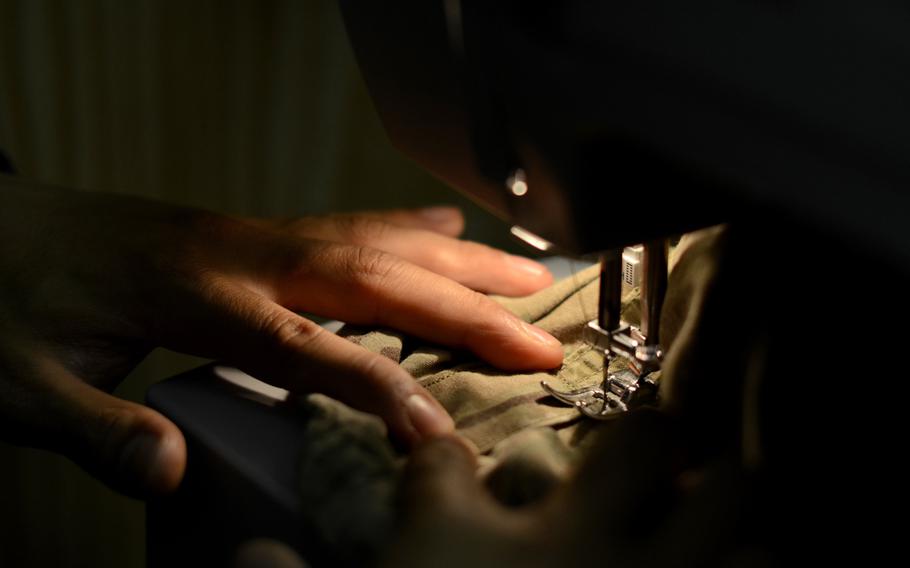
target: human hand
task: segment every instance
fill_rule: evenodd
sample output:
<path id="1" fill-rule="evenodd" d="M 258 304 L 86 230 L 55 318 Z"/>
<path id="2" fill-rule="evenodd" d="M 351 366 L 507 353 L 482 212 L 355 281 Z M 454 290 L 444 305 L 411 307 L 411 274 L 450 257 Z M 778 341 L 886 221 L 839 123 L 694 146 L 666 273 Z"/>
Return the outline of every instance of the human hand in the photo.
<path id="1" fill-rule="evenodd" d="M 522 566 L 527 567 L 585 565 L 657 566 L 708 565 L 721 562 L 732 550 L 742 510 L 744 488 L 740 470 L 721 459 L 694 471 L 687 466 L 690 451 L 676 419 L 656 412 L 645 411 L 631 415 L 611 427 L 591 451 L 577 475 L 540 504 L 512 510 L 497 503 L 476 476 L 476 456 L 458 437 L 446 436 L 425 443 L 412 452 L 401 488 L 402 526 L 395 543 L 390 546 L 384 565 L 400 567 L 419 566 Z"/>
<path id="2" fill-rule="evenodd" d="M 268 382 L 293 391 L 319 391 L 383 418 L 394 436 L 408 444 L 452 430 L 452 422 L 441 406 L 396 364 L 332 334 L 296 313 L 307 312 L 356 324 L 389 326 L 446 345 L 469 349 L 496 366 L 513 370 L 558 367 L 563 356 L 559 343 L 543 331 L 520 321 L 478 291 L 512 295 L 528 294 L 549 284 L 552 278 L 542 265 L 457 238 L 464 221 L 453 208 L 337 216 L 286 221 L 244 220 L 132 198 L 58 190 L 0 177 L 0 430 L 5 440 L 61 451 L 121 491 L 136 493 L 169 491 L 179 484 L 185 464 L 185 441 L 176 426 L 154 410 L 107 394 L 156 346 L 228 362 Z"/>

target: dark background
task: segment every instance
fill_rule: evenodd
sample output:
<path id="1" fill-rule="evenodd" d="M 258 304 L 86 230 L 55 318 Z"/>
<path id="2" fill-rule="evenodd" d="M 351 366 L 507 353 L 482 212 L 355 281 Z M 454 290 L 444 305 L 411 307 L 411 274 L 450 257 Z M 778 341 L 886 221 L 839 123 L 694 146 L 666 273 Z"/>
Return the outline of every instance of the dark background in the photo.
<path id="1" fill-rule="evenodd" d="M 24 177 L 69 187 L 144 196 L 236 214 L 289 216 L 334 211 L 447 203 L 465 206 L 470 238 L 515 249 L 502 225 L 397 154 L 384 135 L 357 70 L 335 2 L 331 0 L 0 0 L 0 143 Z M 63 458 L 44 452 L 0 444 L 0 566 L 144 566 L 144 504 L 113 493 Z M 149 384 L 201 362 L 192 358 L 157 350 L 126 380 L 117 394 L 140 401 Z"/>

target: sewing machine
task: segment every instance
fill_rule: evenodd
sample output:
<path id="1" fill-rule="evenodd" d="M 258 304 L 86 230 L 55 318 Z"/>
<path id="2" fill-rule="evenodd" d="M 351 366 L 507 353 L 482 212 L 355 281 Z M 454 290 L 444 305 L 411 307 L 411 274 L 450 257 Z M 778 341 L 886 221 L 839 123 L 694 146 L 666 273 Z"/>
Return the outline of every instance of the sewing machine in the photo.
<path id="1" fill-rule="evenodd" d="M 755 2 L 637 3 L 568 1 L 550 3 L 462 0 L 376 2 L 341 0 L 349 34 L 373 100 L 393 143 L 403 152 L 513 226 L 512 234 L 537 249 L 575 256 L 601 257 L 600 303 L 597 319 L 588 325 L 589 340 L 603 349 L 606 359 L 621 357 L 628 361 L 628 372 L 606 374 L 600 388 L 561 393 L 543 385 L 553 396 L 595 419 L 655 401 L 661 359 L 659 323 L 667 279 L 668 236 L 760 213 L 773 217 L 781 210 L 906 262 L 910 259 L 910 234 L 902 212 L 910 211 L 907 162 L 910 132 L 896 133 L 890 122 L 900 116 L 907 123 L 906 95 L 890 81 L 886 62 L 906 35 L 888 16 L 888 6 L 824 3 L 822 20 L 811 8 Z M 642 324 L 636 328 L 621 321 L 619 314 L 624 247 L 643 242 Z"/>
<path id="2" fill-rule="evenodd" d="M 910 175 L 903 157 L 910 153 L 910 128 L 894 129 L 893 124 L 909 124 L 905 95 L 878 66 L 891 56 L 890 45 L 901 45 L 906 32 L 880 15 L 875 2 L 846 6 L 830 1 L 821 20 L 803 7 L 754 2 L 625 3 L 572 1 L 541 3 L 458 0 L 384 2 L 341 0 L 349 33 L 370 91 L 390 138 L 404 153 L 505 220 L 515 236 L 537 249 L 575 256 L 596 255 L 601 261 L 600 308 L 587 333 L 608 358 L 625 358 L 629 371 L 606 376 L 598 388 L 550 394 L 593 418 L 604 418 L 655 400 L 661 359 L 659 319 L 667 277 L 667 237 L 727 220 L 782 211 L 804 218 L 806 223 L 834 231 L 906 266 L 910 261 L 910 232 L 905 217 L 910 205 L 907 188 Z M 187 559 L 187 547 L 205 551 L 199 559 L 213 563 L 209 550 L 255 536 L 272 536 L 300 544 L 307 530 L 295 522 L 291 455 L 296 455 L 295 432 L 303 420 L 273 404 L 280 392 L 261 393 L 259 385 L 229 369 L 208 367 L 152 388 L 148 401 L 173 419 L 186 433 L 191 455 L 185 484 L 176 497 L 149 507 L 150 567 Z M 642 326 L 631 327 L 618 317 L 625 247 L 641 243 Z M 857 12 L 875 20 L 876 26 L 864 26 Z M 200 535 L 201 509 L 210 525 Z M 318 560 L 323 551 L 306 550 Z"/>

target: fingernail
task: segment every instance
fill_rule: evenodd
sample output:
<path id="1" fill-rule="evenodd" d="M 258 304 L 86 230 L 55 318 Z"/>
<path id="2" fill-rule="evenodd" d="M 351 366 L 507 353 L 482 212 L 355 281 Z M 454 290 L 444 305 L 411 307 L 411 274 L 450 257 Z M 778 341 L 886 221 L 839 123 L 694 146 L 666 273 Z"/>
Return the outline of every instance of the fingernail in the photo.
<path id="1" fill-rule="evenodd" d="M 141 483 L 147 488 L 157 489 L 161 481 L 164 471 L 162 442 L 158 436 L 152 434 L 144 433 L 134 436 L 124 447 L 121 454 L 121 467 L 124 474 Z"/>
<path id="2" fill-rule="evenodd" d="M 430 221 L 440 223 L 450 221 L 456 218 L 459 212 L 457 208 L 448 206 L 437 206 L 420 209 L 419 213 L 421 216 Z"/>
<path id="3" fill-rule="evenodd" d="M 454 423 L 451 417 L 442 409 L 427 399 L 426 395 L 415 393 L 408 397 L 405 404 L 411 423 L 421 436 L 430 437 L 448 433 L 454 430 Z"/>
<path id="4" fill-rule="evenodd" d="M 507 255 L 506 260 L 511 266 L 511 267 L 524 273 L 535 277 L 543 275 L 547 272 L 547 268 L 541 264 L 528 258 L 512 255 Z"/>
<path id="5" fill-rule="evenodd" d="M 561 342 L 547 332 L 540 328 L 522 321 L 521 324 L 523 330 L 530 336 L 536 340 L 548 346 L 555 347 L 561 346 Z"/>

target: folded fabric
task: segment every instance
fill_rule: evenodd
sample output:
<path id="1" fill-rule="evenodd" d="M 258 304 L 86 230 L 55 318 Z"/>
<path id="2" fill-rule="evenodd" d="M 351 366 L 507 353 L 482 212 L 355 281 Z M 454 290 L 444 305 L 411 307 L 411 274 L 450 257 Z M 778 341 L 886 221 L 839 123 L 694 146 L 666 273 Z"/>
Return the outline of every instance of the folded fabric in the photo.
<path id="1" fill-rule="evenodd" d="M 396 361 L 436 398 L 440 401 L 453 418 L 458 432 L 473 442 L 481 452 L 487 452 L 514 433 L 533 427 L 564 425 L 578 420 L 579 415 L 574 408 L 557 403 L 542 390 L 540 384 L 544 379 L 559 389 L 575 389 L 599 383 L 603 375 L 603 352 L 582 340 L 585 324 L 596 316 L 598 295 L 598 266 L 592 266 L 537 293 L 523 298 L 493 297 L 503 306 L 522 319 L 543 328 L 563 343 L 564 363 L 558 370 L 523 373 L 504 372 L 480 361 L 474 355 L 419 343 L 399 333 L 387 330 L 364 331 L 354 328 L 343 328 L 340 333 L 357 344 Z M 639 323 L 638 289 L 631 289 L 623 301 L 623 318 L 632 323 Z"/>

